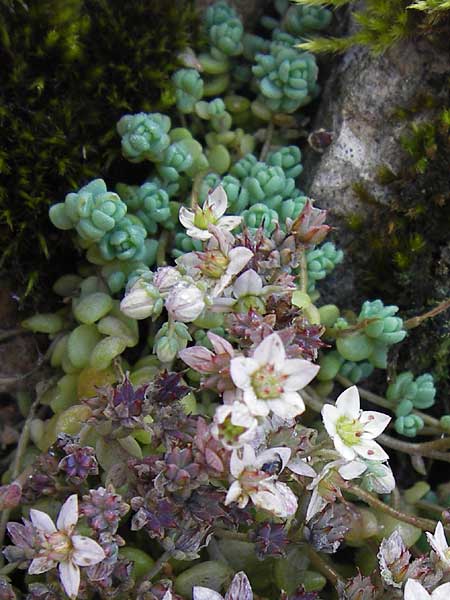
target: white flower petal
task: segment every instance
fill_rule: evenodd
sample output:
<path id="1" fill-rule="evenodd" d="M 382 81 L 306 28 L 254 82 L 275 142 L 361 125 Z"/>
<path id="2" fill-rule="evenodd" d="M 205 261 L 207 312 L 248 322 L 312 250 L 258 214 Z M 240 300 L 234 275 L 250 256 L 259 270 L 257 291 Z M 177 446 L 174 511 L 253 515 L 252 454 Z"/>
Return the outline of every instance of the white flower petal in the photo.
<path id="1" fill-rule="evenodd" d="M 283 369 L 283 374 L 289 376 L 283 384 L 285 390 L 290 391 L 300 390 L 310 383 L 319 372 L 320 366 L 306 360 L 299 358 L 292 358 L 294 359 L 287 360 Z"/>
<path id="2" fill-rule="evenodd" d="M 363 411 L 360 418 L 361 423 L 364 425 L 364 431 L 362 435 L 363 439 L 372 439 L 377 437 L 384 431 L 391 420 L 391 417 L 383 413 L 375 411 Z"/>
<path id="3" fill-rule="evenodd" d="M 268 407 L 272 410 L 274 414 L 283 419 L 290 419 L 302 414 L 305 410 L 305 405 L 300 395 L 294 392 L 290 392 L 282 395 L 279 399 L 269 400 L 266 401 Z"/>
<path id="4" fill-rule="evenodd" d="M 347 463 L 340 467 L 338 471 L 342 478 L 346 480 L 351 480 L 357 478 L 364 473 L 367 469 L 367 465 L 362 461 L 358 460 L 354 460 Z"/>
<path id="5" fill-rule="evenodd" d="M 448 582 L 441 585 L 432 592 L 431 599 L 434 600 L 448 600 L 450 593 L 450 582 Z"/>
<path id="6" fill-rule="evenodd" d="M 255 295 L 257 296 L 261 294 L 263 286 L 262 278 L 252 269 L 246 271 L 238 277 L 234 283 L 233 288 L 234 297 L 238 298 L 249 295 Z"/>
<path id="7" fill-rule="evenodd" d="M 251 375 L 259 368 L 259 364 L 254 359 L 240 356 L 233 358 L 230 362 L 230 376 L 236 386 L 241 389 L 246 390 L 252 388 L 251 379 Z"/>
<path id="8" fill-rule="evenodd" d="M 59 513 L 57 521 L 57 528 L 62 531 L 71 531 L 76 524 L 78 520 L 78 497 L 76 494 L 72 494 L 65 502 L 62 507 Z"/>
<path id="9" fill-rule="evenodd" d="M 336 449 L 342 457 L 348 460 L 353 460 L 356 456 L 356 446 L 349 446 L 344 443 L 340 436 L 336 435 L 333 438 L 333 442 Z M 362 455 L 366 458 L 365 454 Z"/>
<path id="10" fill-rule="evenodd" d="M 194 225 L 195 213 L 192 211 L 183 206 L 181 206 L 179 212 L 179 219 L 181 223 L 186 229 L 190 229 L 194 227 Z"/>
<path id="11" fill-rule="evenodd" d="M 316 477 L 316 473 L 313 468 L 302 459 L 300 458 L 294 458 L 290 460 L 287 466 L 288 469 L 301 476 L 312 477 Z"/>
<path id="12" fill-rule="evenodd" d="M 206 334 L 211 343 L 216 354 L 228 354 L 233 357 L 234 351 L 233 347 L 227 340 L 220 336 L 210 331 Z"/>
<path id="13" fill-rule="evenodd" d="M 336 401 L 336 406 L 341 416 L 346 416 L 351 419 L 358 419 L 360 412 L 360 399 L 358 390 L 356 386 L 352 386 L 347 389 L 340 395 Z"/>
<path id="14" fill-rule="evenodd" d="M 74 548 L 73 557 L 73 561 L 80 566 L 90 566 L 98 563 L 105 559 L 105 553 L 102 547 L 95 541 L 87 537 L 78 535 L 74 535 L 72 538 L 72 543 Z"/>
<path id="15" fill-rule="evenodd" d="M 327 505 L 326 501 L 318 492 L 315 488 L 312 493 L 310 501 L 307 510 L 306 519 L 305 517 L 307 523 L 311 519 Z"/>
<path id="16" fill-rule="evenodd" d="M 408 579 L 405 586 L 404 593 L 404 600 L 430 600 L 432 597 L 419 582 L 413 579 Z"/>
<path id="17" fill-rule="evenodd" d="M 253 358 L 261 367 L 269 364 L 273 364 L 277 370 L 281 370 L 283 368 L 286 358 L 286 354 L 283 342 L 277 333 L 273 333 L 262 340 L 262 341 L 256 348 L 253 353 Z"/>
<path id="18" fill-rule="evenodd" d="M 269 402 L 264 400 L 259 400 L 254 393 L 253 388 L 250 388 L 245 390 L 242 397 L 242 401 L 246 404 L 249 410 L 252 415 L 258 417 L 258 416 L 265 417 L 269 414 L 270 410 Z"/>
<path id="19" fill-rule="evenodd" d="M 79 567 L 71 562 L 61 562 L 59 566 L 60 579 L 64 589 L 66 593 L 71 600 L 75 600 L 78 594 L 80 583 L 80 571 Z"/>
<path id="20" fill-rule="evenodd" d="M 228 205 L 228 201 L 226 193 L 223 187 L 219 185 L 210 193 L 209 193 L 206 201 L 205 206 L 210 208 L 215 218 L 218 219 L 225 213 Z"/>
<path id="21" fill-rule="evenodd" d="M 208 588 L 197 586 L 193 588 L 193 600 L 223 600 L 223 596 L 215 591 Z"/>
<path id="22" fill-rule="evenodd" d="M 362 456 L 367 460 L 381 461 L 381 462 L 389 459 L 388 455 L 378 443 L 372 440 L 361 439 L 361 441 L 353 446 L 352 447 L 358 455 Z"/>
<path id="23" fill-rule="evenodd" d="M 44 512 L 36 509 L 30 509 L 30 519 L 34 527 L 39 530 L 49 534 L 53 533 L 57 531 L 52 519 Z"/>
<path id="24" fill-rule="evenodd" d="M 338 409 L 333 405 L 329 404 L 325 404 L 322 408 L 321 413 L 325 429 L 329 435 L 332 439 L 336 434 L 336 423 L 340 415 Z"/>
<path id="25" fill-rule="evenodd" d="M 41 574 L 48 571 L 53 568 L 56 567 L 57 563 L 55 560 L 50 559 L 46 556 L 44 557 L 40 557 L 34 558 L 29 566 L 28 571 L 29 575 L 36 575 Z"/>
<path id="26" fill-rule="evenodd" d="M 446 552 L 448 549 L 448 544 L 445 535 L 443 526 L 441 522 L 439 521 L 436 526 L 434 535 L 426 531 L 427 538 L 429 543 L 433 549 L 438 555 L 441 561 L 445 563 L 446 565 L 450 565 L 450 560 L 446 557 Z"/>
<path id="27" fill-rule="evenodd" d="M 230 275 L 234 275 L 238 273 L 246 266 L 253 256 L 253 252 L 249 249 L 242 246 L 231 249 L 228 256 L 230 260 L 227 271 Z"/>
<path id="28" fill-rule="evenodd" d="M 186 230 L 186 234 L 194 239 L 198 239 L 202 241 L 206 241 L 211 238 L 211 234 L 207 230 L 203 230 L 199 228 L 195 227 Z"/>
<path id="29" fill-rule="evenodd" d="M 240 481 L 234 481 L 231 485 L 227 493 L 224 503 L 226 506 L 233 502 L 237 502 L 241 497 L 243 491 L 239 482 Z"/>

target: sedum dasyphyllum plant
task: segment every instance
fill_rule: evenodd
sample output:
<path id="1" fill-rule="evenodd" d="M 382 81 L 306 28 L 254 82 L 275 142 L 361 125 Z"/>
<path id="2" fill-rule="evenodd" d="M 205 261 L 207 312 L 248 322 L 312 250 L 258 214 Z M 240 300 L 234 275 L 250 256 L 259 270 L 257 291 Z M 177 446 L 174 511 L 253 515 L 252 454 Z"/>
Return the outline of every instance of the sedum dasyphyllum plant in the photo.
<path id="1" fill-rule="evenodd" d="M 413 468 L 425 476 L 429 460 L 449 462 L 448 415 L 439 420 L 422 411 L 434 404 L 435 390 L 431 375 L 401 374 L 389 384 L 386 399 L 354 384 L 388 368 L 389 348 L 405 339 L 408 327 L 419 324 L 423 316 L 404 323 L 395 306 L 385 306 L 380 299 L 366 301 L 358 314 L 321 301 L 318 285 L 342 260 L 342 253 L 327 238 L 326 214 L 295 186 L 302 168 L 300 148 L 284 144 L 303 135 L 298 111 L 317 94 L 315 58 L 294 47 L 307 29 L 322 29 L 330 15 L 322 8 L 291 7 L 280 1 L 262 21 L 267 37 L 245 33 L 237 14 L 222 1 L 206 10 L 205 27 L 211 50 L 198 57 L 186 51 L 187 67 L 174 73 L 179 115 L 146 114 L 126 115 L 117 123 L 124 156 L 134 163 L 149 163 L 149 178 L 140 186 L 120 184 L 113 193 L 102 180 L 94 180 L 53 206 L 49 216 L 56 227 L 73 232 L 75 245 L 87 256 L 77 273 L 64 275 L 53 287 L 62 300 L 59 311 L 32 316 L 23 326 L 51 337 L 46 356 L 55 374 L 38 386 L 34 398 L 23 394 L 17 399 L 26 418 L 15 455 L 3 477 L 0 526 L 5 562 L 0 568 L 0 598 L 166 600 L 302 600 L 442 597 L 450 584 L 450 553 L 446 539 L 450 518 L 444 504 L 423 480 L 401 492 L 389 463 L 390 453 L 411 455 Z M 432 441 L 413 444 L 390 433 L 411 437 L 421 432 L 437 437 Z"/>

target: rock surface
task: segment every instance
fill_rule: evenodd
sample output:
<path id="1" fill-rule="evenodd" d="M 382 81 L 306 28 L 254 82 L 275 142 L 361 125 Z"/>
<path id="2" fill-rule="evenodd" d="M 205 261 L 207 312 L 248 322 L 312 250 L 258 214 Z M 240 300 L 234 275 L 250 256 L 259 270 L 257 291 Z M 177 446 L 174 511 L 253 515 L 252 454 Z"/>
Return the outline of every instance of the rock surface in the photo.
<path id="1" fill-rule="evenodd" d="M 228 0 L 228 3 L 235 8 L 242 18 L 246 26 L 250 27 L 256 23 L 258 18 L 263 14 L 265 6 L 268 4 L 268 0 Z M 197 0 L 196 3 L 201 10 L 215 3 L 217 0 Z"/>
<path id="2" fill-rule="evenodd" d="M 381 56 L 375 56 L 367 49 L 350 49 L 339 61 L 325 84 L 318 112 L 314 120 L 313 129 L 323 128 L 334 133 L 334 140 L 321 157 L 311 151 L 306 157 L 304 187 L 319 206 L 330 209 L 335 215 L 343 215 L 353 212 L 367 212 L 367 205 L 362 205 L 352 188 L 355 182 L 362 182 L 381 203 L 390 201 L 385 187 L 376 184 L 377 172 L 383 164 L 396 173 L 405 159 L 405 153 L 399 148 L 399 140 L 411 123 L 409 119 L 401 121 L 395 117 L 395 110 L 401 107 L 409 107 L 423 97 L 435 97 L 449 67 L 448 57 L 424 40 L 412 40 L 397 44 Z M 427 111 L 420 110 L 417 118 L 428 119 L 432 113 L 431 109 Z"/>

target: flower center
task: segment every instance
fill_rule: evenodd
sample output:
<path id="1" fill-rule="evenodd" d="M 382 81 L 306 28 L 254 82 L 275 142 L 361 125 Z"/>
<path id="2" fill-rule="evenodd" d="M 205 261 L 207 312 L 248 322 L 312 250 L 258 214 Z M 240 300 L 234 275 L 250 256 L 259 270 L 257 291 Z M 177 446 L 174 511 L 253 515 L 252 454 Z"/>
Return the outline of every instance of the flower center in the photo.
<path id="1" fill-rule="evenodd" d="M 258 313 L 263 314 L 265 311 L 265 304 L 264 299 L 258 296 L 252 295 L 247 295 L 239 298 L 235 306 L 234 311 L 240 313 L 248 313 L 249 310 L 252 310 Z"/>
<path id="2" fill-rule="evenodd" d="M 194 225 L 198 228 L 204 230 L 208 229 L 209 224 L 216 224 L 217 220 L 214 215 L 214 214 L 210 208 L 202 208 L 204 209 L 197 208 L 194 218 Z"/>
<path id="3" fill-rule="evenodd" d="M 48 549 L 48 555 L 50 559 L 58 561 L 68 560 L 73 547 L 70 536 L 63 532 L 58 531 L 47 536 L 46 545 Z"/>
<path id="4" fill-rule="evenodd" d="M 218 250 L 212 250 L 204 253 L 202 262 L 200 268 L 203 274 L 209 277 L 217 279 L 221 277 L 226 270 L 230 261 L 223 253 Z"/>
<path id="5" fill-rule="evenodd" d="M 361 434 L 363 433 L 363 428 L 358 420 L 350 419 L 345 416 L 341 416 L 336 423 L 336 430 L 338 434 L 345 444 L 349 446 L 355 445 L 360 443 Z"/>
<path id="6" fill-rule="evenodd" d="M 220 436 L 228 443 L 234 443 L 238 441 L 240 435 L 246 431 L 246 428 L 242 426 L 232 424 L 230 416 L 222 422 L 219 426 Z"/>
<path id="7" fill-rule="evenodd" d="M 258 398 L 264 400 L 275 399 L 280 397 L 284 390 L 280 380 L 280 375 L 277 373 L 273 364 L 269 364 L 263 366 L 254 373 L 251 379 L 253 388 Z"/>

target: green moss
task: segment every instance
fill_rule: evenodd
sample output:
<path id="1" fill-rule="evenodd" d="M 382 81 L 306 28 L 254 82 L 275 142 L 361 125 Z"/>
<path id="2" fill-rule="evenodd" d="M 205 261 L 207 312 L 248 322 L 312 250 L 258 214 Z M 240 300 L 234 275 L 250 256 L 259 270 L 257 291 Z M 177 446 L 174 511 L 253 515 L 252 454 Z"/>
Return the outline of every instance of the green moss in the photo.
<path id="1" fill-rule="evenodd" d="M 174 103 L 174 93 L 169 79 L 177 64 L 177 54 L 187 46 L 195 44 L 198 37 L 197 17 L 192 0 L 171 3 L 164 0 L 42 0 L 25 4 L 17 0 L 0 0 L 0 52 L 2 75 L 0 91 L 0 121 L 2 128 L 0 143 L 0 229 L 1 265 L 21 276 L 22 290 L 31 289 L 48 266 L 42 266 L 43 258 L 60 255 L 62 242 L 47 220 L 48 205 L 64 198 L 67 192 L 80 187 L 94 177 L 110 177 L 114 183 L 124 165 L 118 161 L 120 151 L 115 130 L 116 123 L 123 113 L 166 109 Z M 52 269 L 54 260 L 47 264 Z"/>
<path id="2" fill-rule="evenodd" d="M 314 53 L 327 52 L 342 52 L 356 45 L 368 46 L 374 53 L 380 54 L 399 41 L 413 35 L 417 35 L 445 39 L 444 31 L 448 31 L 450 4 L 449 0 L 418 0 L 412 4 L 410 0 L 367 0 L 363 7 L 353 11 L 352 16 L 358 27 L 355 33 L 346 37 L 332 37 L 328 38 L 320 37 L 306 41 L 299 46 Z M 336 8 L 349 4 L 351 0 L 294 0 L 299 4 L 330 5 Z"/>

